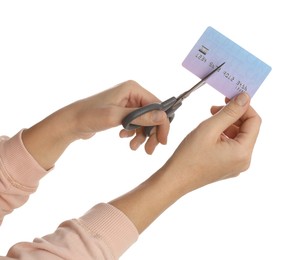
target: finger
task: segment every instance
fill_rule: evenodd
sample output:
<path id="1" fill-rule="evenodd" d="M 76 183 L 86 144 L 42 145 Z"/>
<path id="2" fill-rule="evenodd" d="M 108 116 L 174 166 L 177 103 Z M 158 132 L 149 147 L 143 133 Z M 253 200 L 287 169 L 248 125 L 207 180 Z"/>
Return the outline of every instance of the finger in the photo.
<path id="1" fill-rule="evenodd" d="M 239 131 L 239 128 L 242 124 L 242 120 L 240 119 L 233 124 L 227 128 L 224 132 L 225 135 L 230 138 L 235 138 Z M 211 112 L 213 115 L 220 111 L 224 106 L 215 106 L 211 107 Z"/>
<path id="2" fill-rule="evenodd" d="M 235 139 L 239 142 L 248 143 L 248 145 L 252 145 L 253 146 L 258 136 L 261 124 L 261 119 L 260 117 L 255 110 L 251 107 L 250 107 L 240 120 L 243 122 L 240 127 L 239 132 Z"/>
<path id="3" fill-rule="evenodd" d="M 210 112 L 211 110 L 211 114 L 214 115 L 220 111 L 224 106 L 212 106 Z M 237 126 L 238 127 L 242 124 L 242 120 L 240 119 L 236 121 L 233 125 Z"/>
<path id="4" fill-rule="evenodd" d="M 147 140 L 145 146 L 145 151 L 150 155 L 153 153 L 156 147 L 159 143 L 163 144 L 167 144 L 167 139 L 170 127 L 170 123 L 168 119 L 167 124 L 163 124 L 159 126 L 152 128 L 150 135 Z"/>
<path id="5" fill-rule="evenodd" d="M 257 112 L 250 106 L 244 115 L 238 120 L 234 123 L 234 126 L 240 127 L 249 116 L 250 115 L 257 115 Z"/>
<path id="6" fill-rule="evenodd" d="M 153 154 L 154 151 L 156 147 L 159 143 L 158 139 L 157 138 L 156 134 L 152 134 L 148 139 L 145 145 L 145 149 L 146 153 L 150 155 Z"/>
<path id="7" fill-rule="evenodd" d="M 132 124 L 134 124 L 142 126 L 153 126 L 162 124 L 167 122 L 168 120 L 166 113 L 163 111 L 157 110 L 153 110 L 153 111 L 146 113 L 140 116 L 132 121 Z"/>
<path id="8" fill-rule="evenodd" d="M 167 144 L 167 141 L 170 128 L 170 123 L 168 119 L 167 122 L 156 127 L 156 138 L 159 143 L 163 144 Z"/>
<path id="9" fill-rule="evenodd" d="M 160 110 L 154 110 L 146 113 L 136 118 L 129 123 L 135 124 L 141 126 L 149 126 L 158 125 L 163 123 L 167 120 L 168 120 L 167 116 L 165 112 Z M 122 120 L 131 113 L 141 107 L 128 108 L 124 108 L 114 107 L 114 108 L 113 112 L 110 112 L 114 115 L 110 117 L 110 124 L 111 126 L 115 126 L 119 125 L 123 123 Z"/>
<path id="10" fill-rule="evenodd" d="M 122 129 L 121 131 L 120 129 L 119 135 L 121 138 L 125 138 L 135 136 L 133 135 L 137 132 L 134 130 L 130 130 Z"/>
<path id="11" fill-rule="evenodd" d="M 245 93 L 241 93 L 233 99 L 217 113 L 212 117 L 207 122 L 211 127 L 212 132 L 222 133 L 223 132 L 230 126 L 240 119 L 242 116 L 247 110 L 249 106 L 250 100 L 249 96 Z"/>
<path id="12" fill-rule="evenodd" d="M 212 106 L 210 110 L 211 114 L 213 115 L 220 111 L 224 106 Z"/>
<path id="13" fill-rule="evenodd" d="M 236 137 L 239 132 L 239 127 L 236 126 L 236 125 L 232 125 L 226 129 L 223 133 L 229 138 L 234 139 Z"/>
<path id="14" fill-rule="evenodd" d="M 141 129 L 137 129 L 136 131 L 136 135 L 135 136 L 130 142 L 130 148 L 133 150 L 137 150 L 140 146 L 141 145 L 145 142 L 146 138 L 146 137 L 143 133 Z"/>

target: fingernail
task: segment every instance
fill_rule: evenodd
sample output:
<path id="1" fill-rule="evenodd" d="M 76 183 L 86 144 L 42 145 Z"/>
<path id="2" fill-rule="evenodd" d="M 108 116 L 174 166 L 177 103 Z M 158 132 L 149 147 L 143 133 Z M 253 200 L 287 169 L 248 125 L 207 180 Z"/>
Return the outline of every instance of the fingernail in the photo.
<path id="1" fill-rule="evenodd" d="M 247 93 L 244 92 L 242 93 L 237 96 L 236 96 L 235 100 L 238 105 L 242 106 L 246 105 L 249 99 L 249 97 Z"/>
<path id="2" fill-rule="evenodd" d="M 152 117 L 153 122 L 160 122 L 161 121 L 163 116 L 162 111 L 154 111 L 153 110 Z"/>

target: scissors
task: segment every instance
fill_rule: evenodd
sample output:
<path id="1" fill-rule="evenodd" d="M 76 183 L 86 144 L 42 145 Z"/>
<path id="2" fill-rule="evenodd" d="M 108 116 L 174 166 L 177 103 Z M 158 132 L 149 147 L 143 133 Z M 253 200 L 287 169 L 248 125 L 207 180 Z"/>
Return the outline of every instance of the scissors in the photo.
<path id="1" fill-rule="evenodd" d="M 182 104 L 182 101 L 186 98 L 193 92 L 205 84 L 207 79 L 220 69 L 225 63 L 224 61 L 223 63 L 210 72 L 204 77 L 195 85 L 189 90 L 184 92 L 176 98 L 177 97 L 172 97 L 163 102 L 159 103 L 153 103 L 140 108 L 128 114 L 122 121 L 123 127 L 127 130 L 133 130 L 142 127 L 142 126 L 135 124 L 130 123 L 135 119 L 142 115 L 155 110 L 160 110 L 165 111 L 171 123 L 174 118 L 175 112 Z M 150 136 L 151 129 L 156 126 L 144 126 L 144 132 L 145 136 Z"/>

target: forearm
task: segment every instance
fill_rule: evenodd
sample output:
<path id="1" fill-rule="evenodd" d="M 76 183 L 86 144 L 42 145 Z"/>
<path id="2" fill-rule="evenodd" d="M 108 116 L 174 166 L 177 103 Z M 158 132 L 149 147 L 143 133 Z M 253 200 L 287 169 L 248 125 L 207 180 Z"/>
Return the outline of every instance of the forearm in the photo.
<path id="1" fill-rule="evenodd" d="M 76 138 L 72 133 L 73 122 L 71 116 L 70 110 L 66 107 L 54 113 L 35 125 L 30 128 L 23 131 L 22 138 L 24 145 L 28 151 L 33 157 L 43 168 L 47 170 L 53 167 L 55 163 L 65 150 Z"/>
<path id="2" fill-rule="evenodd" d="M 133 190 L 126 194 L 110 202 L 110 204 L 122 211 L 133 223 L 136 227 L 139 233 L 141 233 L 163 212 L 186 193 L 183 183 L 178 179 L 172 177 L 172 171 L 165 166 L 164 166 L 147 180 Z"/>

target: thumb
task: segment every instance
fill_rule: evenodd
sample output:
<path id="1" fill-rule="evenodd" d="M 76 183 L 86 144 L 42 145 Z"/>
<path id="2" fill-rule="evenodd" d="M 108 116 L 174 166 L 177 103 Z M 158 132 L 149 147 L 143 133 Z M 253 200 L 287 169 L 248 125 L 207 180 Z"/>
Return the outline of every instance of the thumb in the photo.
<path id="1" fill-rule="evenodd" d="M 226 106 L 225 106 L 209 120 L 212 127 L 215 131 L 222 132 L 224 131 L 230 126 L 240 119 L 242 116 L 247 110 L 249 106 L 250 101 L 250 97 L 247 93 L 243 92 L 234 97 L 233 99 L 228 102 Z"/>
<path id="2" fill-rule="evenodd" d="M 166 121 L 167 121 L 167 116 L 165 112 L 160 110 L 154 110 L 147 113 L 143 114 L 132 121 L 133 124 L 135 124 L 143 126 L 148 126 L 159 125 Z"/>

